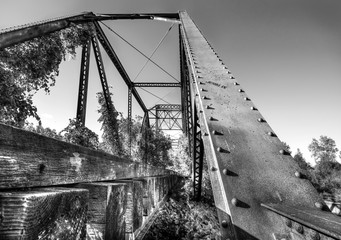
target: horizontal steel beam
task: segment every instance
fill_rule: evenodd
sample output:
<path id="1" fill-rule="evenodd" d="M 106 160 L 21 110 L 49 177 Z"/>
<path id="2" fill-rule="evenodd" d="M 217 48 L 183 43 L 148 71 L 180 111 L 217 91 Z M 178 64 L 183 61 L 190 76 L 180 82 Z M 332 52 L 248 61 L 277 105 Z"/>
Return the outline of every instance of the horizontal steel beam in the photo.
<path id="1" fill-rule="evenodd" d="M 86 12 L 80 14 L 57 18 L 54 19 L 41 21 L 12 28 L 4 29 L 0 31 L 0 49 L 2 49 L 25 41 L 47 34 L 64 29 L 65 28 L 69 27 L 72 22 L 76 22 L 80 20 L 90 19 L 88 18 L 96 15 L 90 12 Z"/>
<path id="2" fill-rule="evenodd" d="M 159 82 L 134 82 L 133 85 L 135 87 L 181 87 L 181 84 L 180 83 L 164 82 L 165 83 Z"/>
<path id="3" fill-rule="evenodd" d="M 179 18 L 179 14 L 177 13 L 137 13 L 133 14 L 96 14 L 96 17 L 93 19 L 97 21 L 108 20 L 142 20 L 140 19 L 152 20 L 155 18 L 161 18 L 178 20 Z"/>
<path id="4" fill-rule="evenodd" d="M 157 104 L 159 105 L 155 105 L 152 109 L 149 110 L 155 110 L 170 111 L 180 111 L 181 109 L 181 105 L 179 104 Z"/>

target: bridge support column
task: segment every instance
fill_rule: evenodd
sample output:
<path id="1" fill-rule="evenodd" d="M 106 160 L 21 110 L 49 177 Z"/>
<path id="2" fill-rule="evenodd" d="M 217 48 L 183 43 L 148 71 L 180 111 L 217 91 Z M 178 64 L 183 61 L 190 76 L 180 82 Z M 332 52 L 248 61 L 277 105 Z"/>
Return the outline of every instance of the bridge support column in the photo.
<path id="1" fill-rule="evenodd" d="M 86 219 L 88 196 L 88 191 L 83 189 L 57 188 L 38 188 L 28 191 L 8 191 L 0 193 L 0 239 L 86 239 Z"/>
<path id="2" fill-rule="evenodd" d="M 84 45 L 82 50 L 81 67 L 80 74 L 79 89 L 78 98 L 77 111 L 76 118 L 79 123 L 83 126 L 85 125 L 86 113 L 87 100 L 88 86 L 89 69 L 90 59 L 90 53 L 91 43 L 90 38 L 85 45 Z"/>
<path id="3" fill-rule="evenodd" d="M 78 188 L 87 189 L 89 192 L 89 200 L 87 220 L 87 239 L 91 240 L 104 239 L 110 239 L 125 240 L 125 230 L 126 228 L 125 217 L 127 206 L 127 192 L 128 188 L 127 184 L 121 183 L 95 182 L 97 183 L 84 183 L 76 185 Z"/>

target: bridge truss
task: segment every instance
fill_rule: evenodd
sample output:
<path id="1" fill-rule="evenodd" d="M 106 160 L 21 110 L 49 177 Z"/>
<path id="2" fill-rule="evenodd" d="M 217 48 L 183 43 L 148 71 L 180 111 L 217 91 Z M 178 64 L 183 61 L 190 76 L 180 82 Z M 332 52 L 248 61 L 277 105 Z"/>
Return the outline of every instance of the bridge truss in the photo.
<path id="1" fill-rule="evenodd" d="M 150 126 L 150 120 L 154 119 L 156 129 L 181 129 L 188 137 L 190 150 L 193 161 L 194 195 L 200 200 L 204 152 L 208 166 L 217 210 L 219 217 L 223 239 L 341 239 L 341 219 L 331 214 L 321 198 L 290 155 L 286 151 L 283 145 L 231 72 L 186 12 L 181 10 L 179 13 L 149 14 L 95 14 L 91 12 L 45 21 L 7 30 L 0 33 L 0 49 L 68 27 L 72 24 L 92 23 L 96 32 L 83 47 L 81 64 L 77 114 L 78 121 L 85 125 L 88 80 L 89 74 L 90 48 L 93 48 L 108 111 L 113 111 L 114 107 L 111 101 L 104 67 L 99 45 L 101 45 L 128 87 L 128 117 L 131 121 L 132 111 L 132 97 L 134 97 L 144 113 L 143 126 Z M 113 47 L 100 26 L 99 21 L 117 20 L 134 19 L 175 21 L 179 23 L 180 83 L 147 83 L 133 82 L 120 61 Z M 176 87 L 181 89 L 181 105 L 158 105 L 148 110 L 136 88 L 139 87 Z"/>

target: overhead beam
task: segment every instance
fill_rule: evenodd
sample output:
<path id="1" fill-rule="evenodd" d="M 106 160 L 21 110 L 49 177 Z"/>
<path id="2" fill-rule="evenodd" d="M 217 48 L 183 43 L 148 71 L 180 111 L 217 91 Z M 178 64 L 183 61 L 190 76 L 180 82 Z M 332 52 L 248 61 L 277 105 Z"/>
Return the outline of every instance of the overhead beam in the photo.
<path id="1" fill-rule="evenodd" d="M 0 31 L 0 49 L 2 49 L 37 37 L 57 31 L 70 27 L 70 23 L 88 19 L 90 19 L 86 17 L 96 16 L 91 12 L 86 12 L 80 14 L 59 18 L 37 22 L 16 27 L 7 29 Z"/>
<path id="2" fill-rule="evenodd" d="M 132 82 L 130 78 L 122 64 L 119 59 L 117 55 L 106 36 L 103 31 L 98 22 L 94 22 L 95 27 L 98 38 L 98 39 L 106 52 L 113 63 L 117 69 L 122 78 L 128 87 L 128 89 L 131 89 L 131 92 L 140 106 L 144 112 L 148 111 L 143 101 L 137 91 L 134 87 Z"/>
<path id="3" fill-rule="evenodd" d="M 164 82 L 166 83 L 154 82 L 134 82 L 133 85 L 135 87 L 181 87 L 181 84 L 180 83 Z"/>
<path id="4" fill-rule="evenodd" d="M 95 20 L 99 21 L 106 20 L 139 20 L 143 19 L 148 20 L 152 20 L 155 18 L 161 18 L 177 20 L 179 19 L 179 14 L 177 13 L 137 13 L 135 14 L 96 14 Z"/>

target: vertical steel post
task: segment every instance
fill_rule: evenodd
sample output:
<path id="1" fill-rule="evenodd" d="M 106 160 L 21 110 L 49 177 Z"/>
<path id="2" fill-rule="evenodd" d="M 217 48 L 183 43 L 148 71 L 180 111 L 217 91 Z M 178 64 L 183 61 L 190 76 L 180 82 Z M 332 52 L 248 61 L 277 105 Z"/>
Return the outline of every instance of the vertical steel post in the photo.
<path id="1" fill-rule="evenodd" d="M 91 43 L 90 38 L 85 45 L 84 45 L 82 50 L 81 67 L 80 74 L 79 87 L 78 98 L 77 109 L 76 118 L 79 123 L 83 126 L 85 125 L 86 113 L 87 100 L 88 86 L 89 69 L 90 57 L 90 53 Z"/>
<path id="2" fill-rule="evenodd" d="M 131 156 L 132 144 L 132 87 L 128 87 L 128 145 L 130 154 Z"/>
<path id="3" fill-rule="evenodd" d="M 193 116 L 194 114 L 193 131 L 193 152 L 192 156 L 193 160 L 193 179 L 194 199 L 197 201 L 199 201 L 201 197 L 202 182 L 203 168 L 203 158 L 204 150 L 200 126 L 197 109 L 195 103 L 194 105 L 194 109 Z"/>

